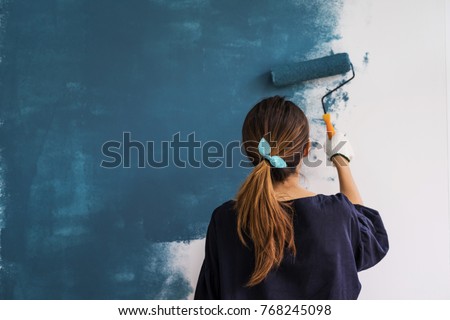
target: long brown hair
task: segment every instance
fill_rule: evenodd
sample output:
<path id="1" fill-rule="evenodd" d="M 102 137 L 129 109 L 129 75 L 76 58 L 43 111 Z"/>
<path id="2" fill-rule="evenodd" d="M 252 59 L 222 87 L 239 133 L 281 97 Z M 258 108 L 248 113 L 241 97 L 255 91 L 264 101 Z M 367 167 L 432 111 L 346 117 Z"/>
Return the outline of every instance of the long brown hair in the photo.
<path id="1" fill-rule="evenodd" d="M 244 235 L 251 239 L 253 243 L 255 258 L 255 264 L 253 272 L 247 284 L 248 288 L 262 282 L 272 268 L 279 266 L 284 256 L 284 250 L 286 245 L 294 256 L 296 255 L 296 247 L 294 242 L 293 217 L 293 210 L 289 203 L 279 201 L 274 193 L 273 183 L 284 181 L 287 177 L 296 172 L 296 167 L 302 159 L 304 151 L 309 141 L 309 127 L 307 119 L 301 109 L 292 102 L 277 95 L 263 100 L 256 104 L 249 112 L 244 121 L 242 131 L 242 140 L 245 153 L 255 166 L 240 188 L 236 196 L 235 208 L 238 214 L 237 225 L 237 231 L 241 242 L 247 246 Z M 258 153 L 258 143 L 263 137 L 270 143 L 272 156 L 277 155 L 284 159 L 287 164 L 287 168 L 275 168 Z"/>

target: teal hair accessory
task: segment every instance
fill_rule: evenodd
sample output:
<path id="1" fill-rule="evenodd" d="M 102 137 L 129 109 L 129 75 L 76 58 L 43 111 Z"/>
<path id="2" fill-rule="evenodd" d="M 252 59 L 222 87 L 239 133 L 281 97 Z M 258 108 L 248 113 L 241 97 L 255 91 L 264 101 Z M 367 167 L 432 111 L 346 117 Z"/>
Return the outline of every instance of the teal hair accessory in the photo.
<path id="1" fill-rule="evenodd" d="M 278 168 L 283 168 L 288 167 L 286 163 L 281 157 L 277 156 L 272 156 L 270 155 L 271 151 L 271 148 L 269 144 L 265 139 L 263 136 L 260 141 L 258 145 L 258 149 L 260 154 L 266 159 L 269 160 L 272 166 Z"/>

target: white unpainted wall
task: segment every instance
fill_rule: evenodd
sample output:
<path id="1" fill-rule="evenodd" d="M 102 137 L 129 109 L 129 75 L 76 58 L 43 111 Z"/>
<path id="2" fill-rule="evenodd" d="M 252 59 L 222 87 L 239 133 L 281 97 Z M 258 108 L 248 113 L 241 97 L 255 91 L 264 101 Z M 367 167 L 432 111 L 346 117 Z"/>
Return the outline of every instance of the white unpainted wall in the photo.
<path id="1" fill-rule="evenodd" d="M 342 124 L 348 133 L 358 158 L 353 162 L 353 170 L 366 204 L 380 210 L 390 237 L 390 252 L 378 266 L 359 274 L 363 287 L 360 299 L 450 299 L 450 254 L 448 124 L 446 68 L 446 8 L 444 0 L 396 1 L 382 0 L 360 1 L 346 1 L 341 25 L 343 38 L 337 43 L 350 52 L 351 57 L 360 57 L 363 51 L 369 52 L 369 64 L 348 89 L 352 106 Z"/>

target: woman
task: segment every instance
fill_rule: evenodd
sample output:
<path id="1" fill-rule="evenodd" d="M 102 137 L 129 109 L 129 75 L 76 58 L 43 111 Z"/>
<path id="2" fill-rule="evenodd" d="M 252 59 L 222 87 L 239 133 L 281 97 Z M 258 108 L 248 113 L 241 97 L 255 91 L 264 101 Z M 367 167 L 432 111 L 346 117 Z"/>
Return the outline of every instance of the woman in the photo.
<path id="1" fill-rule="evenodd" d="M 357 273 L 378 263 L 388 252 L 388 238 L 380 216 L 376 210 L 364 206 L 356 185 L 353 180 L 348 164 L 352 158 L 352 151 L 349 143 L 336 133 L 327 144 L 327 156 L 337 169 L 341 191 L 335 195 L 314 194 L 301 186 L 299 177 L 302 160 L 307 156 L 310 148 L 308 120 L 302 111 L 292 102 L 276 96 L 263 100 L 254 106 L 247 115 L 243 125 L 242 136 L 245 152 L 255 167 L 243 183 L 234 200 L 227 201 L 214 210 L 207 232 L 204 258 L 195 292 L 195 299 L 357 299 L 361 288 Z"/>

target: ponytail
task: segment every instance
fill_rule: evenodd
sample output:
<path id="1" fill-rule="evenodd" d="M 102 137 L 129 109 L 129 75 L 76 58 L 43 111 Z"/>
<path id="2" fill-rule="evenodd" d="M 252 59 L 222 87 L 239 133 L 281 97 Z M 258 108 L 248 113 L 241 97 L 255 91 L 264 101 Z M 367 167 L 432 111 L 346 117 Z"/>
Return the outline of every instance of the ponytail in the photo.
<path id="1" fill-rule="evenodd" d="M 295 104 L 279 96 L 275 96 L 264 99 L 256 104 L 248 113 L 244 121 L 242 129 L 242 141 L 245 152 L 251 162 L 255 166 L 238 191 L 234 207 L 237 214 L 237 230 L 238 236 L 243 245 L 247 246 L 246 240 L 253 244 L 255 261 L 254 269 L 246 286 L 251 287 L 256 285 L 263 281 L 272 269 L 279 267 L 283 260 L 286 248 L 295 258 L 296 252 L 293 223 L 294 211 L 292 203 L 279 201 L 274 190 L 274 183 L 283 183 L 290 176 L 297 173 L 299 165 L 309 140 L 309 127 L 307 118 L 301 109 Z"/>
<path id="2" fill-rule="evenodd" d="M 249 287 L 256 285 L 262 281 L 273 268 L 279 266 L 283 258 L 286 245 L 295 257 L 296 249 L 294 241 L 294 234 L 292 218 L 292 208 L 288 205 L 277 200 L 273 186 L 271 174 L 271 167 L 268 161 L 262 160 L 255 166 L 253 170 L 246 179 L 239 190 L 236 197 L 235 208 L 238 214 L 237 219 L 237 231 L 240 241 L 247 247 L 244 235 L 248 237 L 253 241 L 255 257 L 255 266 L 252 274 L 246 286 Z"/>

